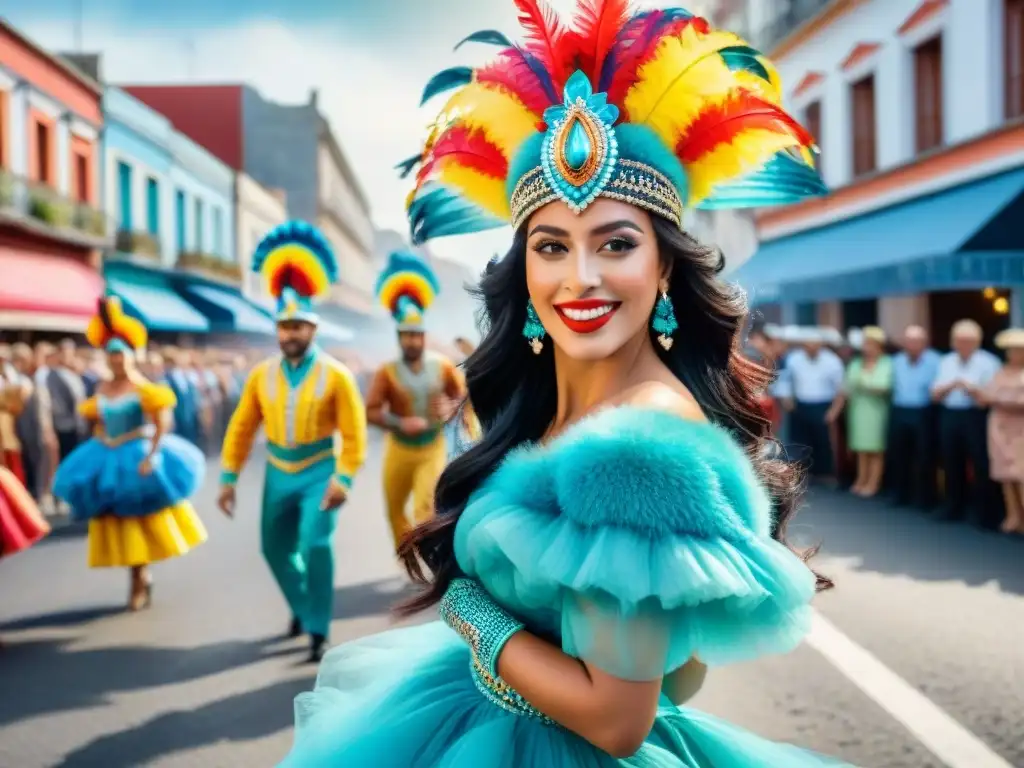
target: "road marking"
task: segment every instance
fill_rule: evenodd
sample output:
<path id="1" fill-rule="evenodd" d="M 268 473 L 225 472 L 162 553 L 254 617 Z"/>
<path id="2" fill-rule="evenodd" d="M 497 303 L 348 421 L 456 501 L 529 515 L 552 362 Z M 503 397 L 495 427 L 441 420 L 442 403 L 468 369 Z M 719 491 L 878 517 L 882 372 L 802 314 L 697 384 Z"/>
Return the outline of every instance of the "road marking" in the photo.
<path id="1" fill-rule="evenodd" d="M 833 666 L 919 740 L 925 747 L 950 768 L 1014 768 L 1009 763 L 994 752 L 982 741 L 862 647 L 854 642 L 820 614 L 816 612 L 807 643 L 829 661 Z"/>

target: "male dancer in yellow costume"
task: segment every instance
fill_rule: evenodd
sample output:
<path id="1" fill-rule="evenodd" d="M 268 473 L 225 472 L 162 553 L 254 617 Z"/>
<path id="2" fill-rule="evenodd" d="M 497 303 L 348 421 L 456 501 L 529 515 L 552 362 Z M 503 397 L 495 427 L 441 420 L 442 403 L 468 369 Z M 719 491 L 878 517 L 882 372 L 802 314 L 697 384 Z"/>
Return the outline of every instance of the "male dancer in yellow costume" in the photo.
<path id="1" fill-rule="evenodd" d="M 345 501 L 355 475 L 365 461 L 366 425 L 364 406 L 353 374 L 342 364 L 326 355 L 314 343 L 317 320 L 311 300 L 328 292 L 337 275 L 337 263 L 329 244 L 315 228 L 302 222 L 289 222 L 272 230 L 259 245 L 253 258 L 253 270 L 264 274 L 270 293 L 278 299 L 277 330 L 282 355 L 261 362 L 250 373 L 224 439 L 222 458 L 222 487 L 218 504 L 227 515 L 233 516 L 236 483 L 261 423 L 267 433 L 268 455 L 262 506 L 262 552 L 293 614 L 289 636 L 294 637 L 305 631 L 310 635 L 310 661 L 319 661 L 323 654 L 333 610 L 334 564 L 332 539 L 340 507 Z M 340 433 L 340 452 L 335 438 Z"/>
<path id="2" fill-rule="evenodd" d="M 402 353 L 401 358 L 386 364 L 377 371 L 367 398 L 367 421 L 388 431 L 383 462 L 383 483 L 388 514 L 396 551 L 407 532 L 432 515 L 434 488 L 447 460 L 447 440 L 443 427 L 465 395 L 465 385 L 455 365 L 444 356 L 425 349 L 424 313 L 431 305 L 439 290 L 437 279 L 430 267 L 412 253 L 391 253 L 388 265 L 378 279 L 377 290 L 380 301 L 392 314 L 397 323 L 398 338 Z M 410 495 L 412 499 L 412 521 L 406 513 Z"/>

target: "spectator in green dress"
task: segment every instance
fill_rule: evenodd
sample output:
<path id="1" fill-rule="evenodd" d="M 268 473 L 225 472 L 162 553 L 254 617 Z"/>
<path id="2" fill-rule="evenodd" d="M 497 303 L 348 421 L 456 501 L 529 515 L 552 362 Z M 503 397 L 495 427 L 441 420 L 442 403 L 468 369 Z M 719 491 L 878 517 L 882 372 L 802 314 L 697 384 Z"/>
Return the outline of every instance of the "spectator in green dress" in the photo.
<path id="1" fill-rule="evenodd" d="M 853 360 L 848 367 L 843 391 L 836 398 L 828 414 L 829 421 L 833 423 L 846 408 L 848 441 L 849 448 L 856 458 L 856 479 L 850 490 L 855 494 L 866 498 L 876 496 L 882 484 L 893 374 L 891 359 L 884 354 L 886 335 L 881 328 L 870 326 L 862 330 L 862 345 L 861 356 Z"/>

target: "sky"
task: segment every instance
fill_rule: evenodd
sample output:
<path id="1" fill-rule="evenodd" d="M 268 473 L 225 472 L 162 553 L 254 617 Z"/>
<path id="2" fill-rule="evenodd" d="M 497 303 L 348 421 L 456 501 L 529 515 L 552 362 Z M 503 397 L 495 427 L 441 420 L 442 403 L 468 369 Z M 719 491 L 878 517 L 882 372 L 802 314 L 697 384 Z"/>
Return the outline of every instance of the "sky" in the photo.
<path id="1" fill-rule="evenodd" d="M 83 52 L 102 52 L 103 78 L 109 83 L 246 83 L 258 89 L 264 97 L 284 103 L 305 103 L 312 88 L 318 88 L 320 105 L 333 127 L 369 200 L 375 225 L 405 233 L 404 202 L 411 185 L 397 178 L 392 166 L 419 150 L 428 126 L 444 99 L 419 109 L 421 89 L 432 74 L 450 66 L 481 64 L 495 49 L 488 46 L 467 46 L 453 53 L 453 45 L 472 31 L 493 28 L 518 36 L 513 0 L 176 0 L 169 2 L 139 0 L 0 0 L 0 15 L 43 47 L 59 51 L 73 51 L 80 39 Z M 511 239 L 511 231 L 505 230 L 440 240 L 431 245 L 432 252 L 479 270 L 493 254 L 505 251 Z M 567 12 L 575 0 L 550 0 L 554 7 Z M 667 4 L 656 0 L 635 0 L 638 8 Z M 684 3 L 696 13 L 707 1 Z"/>

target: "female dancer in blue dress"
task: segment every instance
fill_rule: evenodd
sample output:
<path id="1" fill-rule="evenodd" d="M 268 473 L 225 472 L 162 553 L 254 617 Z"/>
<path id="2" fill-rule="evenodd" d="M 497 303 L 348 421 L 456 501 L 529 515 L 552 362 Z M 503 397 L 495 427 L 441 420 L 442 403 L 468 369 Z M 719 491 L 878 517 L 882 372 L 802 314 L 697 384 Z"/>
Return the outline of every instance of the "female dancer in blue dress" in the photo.
<path id="1" fill-rule="evenodd" d="M 128 610 L 136 611 L 150 605 L 152 584 L 148 564 L 182 555 L 206 540 L 206 531 L 189 500 L 203 482 L 206 460 L 196 447 L 175 435 L 166 434 L 175 403 L 175 396 L 167 386 L 148 382 L 135 368 L 135 351 L 144 348 L 148 337 L 144 325 L 124 313 L 117 296 L 100 299 L 98 314 L 91 321 L 85 334 L 92 345 L 105 350 L 112 378 L 100 384 L 96 395 L 81 403 L 81 414 L 96 426 L 95 436 L 74 450 L 58 468 L 54 482 L 54 495 L 70 504 L 72 519 L 89 521 L 88 560 L 90 567 L 125 567 L 131 570 Z"/>
<path id="2" fill-rule="evenodd" d="M 447 467 L 436 490 L 437 517 L 415 530 L 402 549 L 405 565 L 425 591 L 404 608 L 410 613 L 439 604 L 442 621 L 384 633 L 335 648 L 324 659 L 316 689 L 296 701 L 297 731 L 286 768 L 818 768 L 839 761 L 767 740 L 682 705 L 699 687 L 707 667 L 791 650 L 807 632 L 813 594 L 828 585 L 781 541 L 797 490 L 792 468 L 768 458 L 769 425 L 756 403 L 768 374 L 737 354 L 746 301 L 738 289 L 717 280 L 724 259 L 682 231 L 683 208 L 782 204 L 823 193 L 809 135 L 779 108 L 779 85 L 772 65 L 740 40 L 677 8 L 629 16 L 623 2 L 588 0 L 570 32 L 535 2 L 516 0 L 530 41 L 517 48 L 496 32 L 477 33 L 472 40 L 506 45 L 497 63 L 475 71 L 451 69 L 433 79 L 427 93 L 458 87 L 425 151 L 410 209 L 415 239 L 482 229 L 506 221 L 516 229 L 511 251 L 488 268 L 480 287 L 487 322 L 485 338 L 466 364 L 469 395 L 483 428 L 483 437 Z"/>

